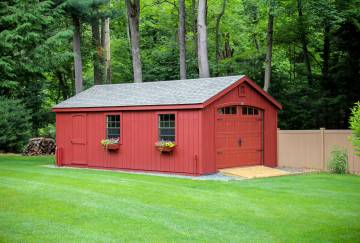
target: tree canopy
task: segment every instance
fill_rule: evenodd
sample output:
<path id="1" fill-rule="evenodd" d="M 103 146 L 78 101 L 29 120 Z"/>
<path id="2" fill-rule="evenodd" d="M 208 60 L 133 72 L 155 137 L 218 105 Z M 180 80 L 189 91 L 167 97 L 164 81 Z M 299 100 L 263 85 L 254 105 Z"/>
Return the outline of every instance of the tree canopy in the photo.
<path id="1" fill-rule="evenodd" d="M 263 88 L 264 78 L 270 82 L 268 92 L 285 106 L 279 115 L 279 127 L 283 129 L 347 128 L 352 105 L 360 98 L 359 62 L 360 58 L 360 4 L 358 0 L 220 0 L 180 0 L 78 0 L 56 0 L 36 1 L 9 0 L 0 2 L 0 96 L 21 103 L 30 113 L 31 135 L 37 135 L 42 128 L 54 123 L 54 116 L 51 112 L 51 106 L 75 94 L 75 84 L 81 83 L 85 89 L 95 84 L 106 83 L 133 82 L 135 72 L 139 81 L 147 81 L 180 79 L 180 62 L 187 78 L 199 78 L 199 44 L 198 37 L 204 38 L 200 25 L 206 25 L 207 56 L 210 76 L 220 76 L 246 74 Z M 137 27 L 139 56 L 134 60 L 134 44 Z M 140 63 L 141 73 L 132 71 L 137 68 L 133 60 Z M 76 50 L 75 42 L 80 46 Z M 185 60 L 179 58 L 179 52 Z"/>

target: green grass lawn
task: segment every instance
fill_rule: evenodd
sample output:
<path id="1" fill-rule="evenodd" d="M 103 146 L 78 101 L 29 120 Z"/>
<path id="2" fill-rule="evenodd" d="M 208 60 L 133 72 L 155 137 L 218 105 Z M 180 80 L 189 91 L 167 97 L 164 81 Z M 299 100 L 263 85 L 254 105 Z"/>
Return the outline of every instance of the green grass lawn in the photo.
<path id="1" fill-rule="evenodd" d="M 53 163 L 53 157 L 27 157 L 1 155 L 0 160 L 0 242 L 47 242 L 51 241 L 72 242 L 150 241 L 154 242 L 185 241 L 196 241 L 233 242 L 244 241 L 289 242 L 360 241 L 360 177 L 349 175 L 313 174 L 262 179 L 225 182 L 213 181 L 197 181 L 185 179 L 130 174 L 108 171 L 81 169 L 57 169 L 44 166 Z"/>

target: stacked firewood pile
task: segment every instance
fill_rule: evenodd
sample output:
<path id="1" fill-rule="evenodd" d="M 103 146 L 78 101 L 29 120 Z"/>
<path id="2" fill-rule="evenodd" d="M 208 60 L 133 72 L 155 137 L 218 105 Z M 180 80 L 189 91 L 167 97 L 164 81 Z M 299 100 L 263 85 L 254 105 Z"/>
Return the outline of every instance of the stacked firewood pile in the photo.
<path id="1" fill-rule="evenodd" d="M 56 145 L 55 144 L 55 140 L 51 138 L 37 137 L 39 138 L 33 138 L 29 139 L 29 141 L 23 153 L 25 155 L 31 155 L 29 156 L 37 155 L 41 155 L 54 154 Z"/>

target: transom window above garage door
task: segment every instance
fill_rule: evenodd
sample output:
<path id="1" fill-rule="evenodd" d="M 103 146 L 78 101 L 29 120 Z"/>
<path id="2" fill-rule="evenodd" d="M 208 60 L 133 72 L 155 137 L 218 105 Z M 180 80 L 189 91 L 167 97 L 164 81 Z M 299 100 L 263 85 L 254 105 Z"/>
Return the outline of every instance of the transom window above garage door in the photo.
<path id="1" fill-rule="evenodd" d="M 242 115 L 257 115 L 259 114 L 259 110 L 253 107 L 242 106 Z"/>
<path id="2" fill-rule="evenodd" d="M 225 115 L 237 115 L 235 114 L 250 116 L 256 116 L 260 114 L 260 113 L 259 109 L 253 107 L 247 106 L 237 106 L 231 105 L 233 106 L 228 106 L 220 108 L 217 110 L 218 114 Z"/>
<path id="3" fill-rule="evenodd" d="M 220 108 L 218 110 L 219 115 L 220 114 L 237 114 L 237 106 L 228 106 Z"/>

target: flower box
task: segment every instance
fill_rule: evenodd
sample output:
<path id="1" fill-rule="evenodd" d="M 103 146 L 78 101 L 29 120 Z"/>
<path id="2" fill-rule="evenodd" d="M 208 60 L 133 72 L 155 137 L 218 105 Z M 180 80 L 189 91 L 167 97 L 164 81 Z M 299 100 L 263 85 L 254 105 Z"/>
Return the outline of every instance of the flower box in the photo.
<path id="1" fill-rule="evenodd" d="M 104 145 L 105 149 L 112 151 L 118 150 L 119 148 L 119 144 L 109 144 L 105 146 Z"/>
<path id="2" fill-rule="evenodd" d="M 170 153 L 175 149 L 176 145 L 174 142 L 168 141 L 160 141 L 156 143 L 155 146 L 161 153 Z"/>
<path id="3" fill-rule="evenodd" d="M 109 151 L 117 151 L 119 148 L 119 140 L 118 138 L 116 139 L 107 139 L 101 140 L 101 144 L 103 147 L 105 149 Z"/>

